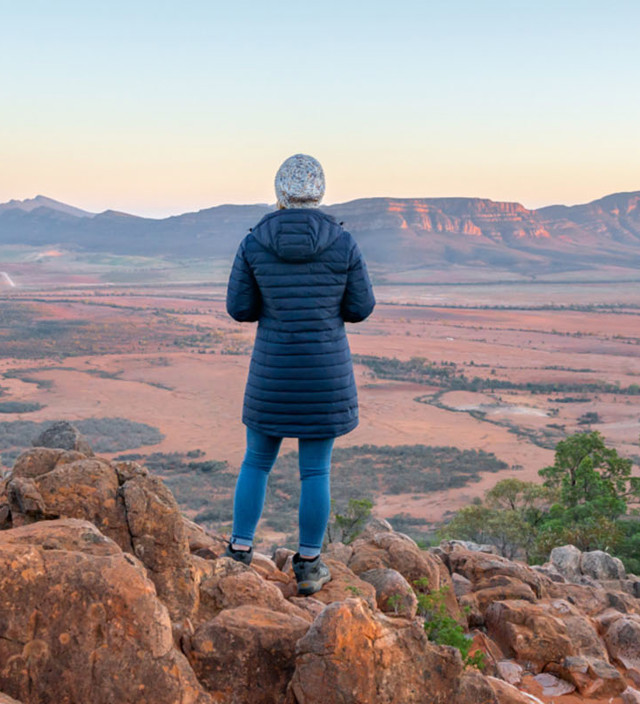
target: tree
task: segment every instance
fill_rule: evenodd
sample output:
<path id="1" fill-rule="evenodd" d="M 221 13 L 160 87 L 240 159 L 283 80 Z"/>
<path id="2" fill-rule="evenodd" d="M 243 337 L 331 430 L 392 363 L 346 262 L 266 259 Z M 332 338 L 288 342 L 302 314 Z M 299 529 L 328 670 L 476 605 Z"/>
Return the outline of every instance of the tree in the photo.
<path id="1" fill-rule="evenodd" d="M 603 437 L 598 431 L 588 433 L 576 433 L 557 444 L 554 464 L 539 471 L 540 476 L 544 478 L 543 486 L 560 491 L 559 504 L 570 512 L 572 520 L 579 520 L 591 516 L 601 516 L 613 521 L 626 512 L 627 502 L 640 500 L 640 479 L 631 476 L 632 460 L 620 457 L 615 449 L 606 447 Z"/>
<path id="2" fill-rule="evenodd" d="M 595 431 L 588 433 L 576 433 L 557 444 L 554 464 L 539 471 L 544 480 L 544 485 L 559 492 L 558 501 L 551 506 L 539 532 L 536 549 L 538 559 L 544 559 L 553 547 L 569 543 L 583 550 L 599 549 L 611 552 L 633 544 L 633 536 L 624 537 L 629 533 L 623 529 L 620 518 L 626 514 L 629 503 L 640 500 L 640 479 L 631 476 L 632 460 L 620 457 L 615 449 L 606 447 L 602 434 Z"/>
<path id="3" fill-rule="evenodd" d="M 498 482 L 491 490 L 486 493 L 484 502 L 463 508 L 441 532 L 443 538 L 468 540 L 480 543 L 488 543 L 497 547 L 501 555 L 511 559 L 522 553 L 527 560 L 535 542 L 536 532 L 544 514 L 545 507 L 549 505 L 554 494 L 552 490 L 532 483 L 510 478 Z"/>
<path id="4" fill-rule="evenodd" d="M 340 541 L 346 544 L 351 543 L 363 529 L 365 524 L 371 513 L 373 506 L 373 502 L 368 499 L 350 499 L 344 514 L 334 514 L 334 520 L 329 523 L 326 538 L 328 543 Z"/>

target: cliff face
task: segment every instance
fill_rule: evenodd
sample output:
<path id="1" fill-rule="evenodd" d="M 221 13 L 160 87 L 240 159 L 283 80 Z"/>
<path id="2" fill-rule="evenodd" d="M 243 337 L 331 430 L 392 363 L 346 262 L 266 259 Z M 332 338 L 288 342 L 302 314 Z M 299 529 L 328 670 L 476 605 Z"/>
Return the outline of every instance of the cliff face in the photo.
<path id="1" fill-rule="evenodd" d="M 226 542 L 182 517 L 170 492 L 143 468 L 133 463 L 112 463 L 95 456 L 75 438 L 66 436 L 65 449 L 37 447 L 23 454 L 0 486 L 0 688 L 0 703 L 123 704 L 517 704 L 554 701 L 561 694 L 572 693 L 573 701 L 640 702 L 640 674 L 640 580 L 626 575 L 620 564 L 605 554 L 581 553 L 570 547 L 555 553 L 551 564 L 537 570 L 465 544 L 448 544 L 427 552 L 382 521 L 373 520 L 352 545 L 332 544 L 325 558 L 334 579 L 312 598 L 296 597 L 290 551 L 279 549 L 273 558 L 257 554 L 251 568 L 221 556 Z M 438 611 L 467 628 L 475 649 L 484 652 L 485 673 L 464 666 L 457 649 L 428 641 L 423 623 Z M 438 607 L 425 608 L 423 594 L 437 595 Z"/>
<path id="2" fill-rule="evenodd" d="M 640 192 L 614 194 L 588 204 L 569 207 L 559 205 L 530 211 L 520 204 L 476 198 L 367 198 L 322 208 L 340 220 L 358 239 L 367 258 L 384 269 L 412 266 L 447 268 L 454 264 L 531 274 L 543 272 L 618 266 L 629 268 L 640 267 Z M 231 259 L 240 240 L 270 208 L 265 205 L 226 205 L 158 220 L 107 211 L 92 217 L 75 216 L 73 207 L 60 204 L 52 207 L 40 196 L 23 208 L 16 202 L 0 205 L 0 244 L 59 245 L 82 250 L 154 256 L 207 257 Z"/>
<path id="3" fill-rule="evenodd" d="M 374 198 L 358 200 L 325 209 L 344 221 L 356 232 L 370 232 L 378 230 L 411 230 L 415 233 L 446 233 L 466 235 L 473 237 L 483 237 L 499 242 L 529 237 L 534 238 L 546 238 L 550 236 L 536 212 L 528 210 L 518 203 L 496 202 L 486 199 L 468 198 L 411 199 Z"/>
<path id="4" fill-rule="evenodd" d="M 640 192 L 630 192 L 610 195 L 587 204 L 570 207 L 562 206 L 551 206 L 537 211 L 544 222 L 549 223 L 556 232 L 579 240 L 586 235 L 591 239 L 608 240 L 625 244 L 640 245 Z"/>

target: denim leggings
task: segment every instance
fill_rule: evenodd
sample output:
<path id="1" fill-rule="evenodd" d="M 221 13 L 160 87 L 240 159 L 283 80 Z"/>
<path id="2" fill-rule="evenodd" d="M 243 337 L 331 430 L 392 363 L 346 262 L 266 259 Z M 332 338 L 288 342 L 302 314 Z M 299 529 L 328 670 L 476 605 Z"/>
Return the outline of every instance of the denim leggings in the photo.
<path id="1" fill-rule="evenodd" d="M 299 510 L 299 551 L 302 556 L 312 557 L 320 553 L 330 513 L 330 468 L 334 437 L 314 439 L 298 438 L 301 491 Z M 255 531 L 263 509 L 268 477 L 277 457 L 282 441 L 281 437 L 267 435 L 247 427 L 247 447 L 235 488 L 232 539 L 232 544 L 252 545 Z"/>

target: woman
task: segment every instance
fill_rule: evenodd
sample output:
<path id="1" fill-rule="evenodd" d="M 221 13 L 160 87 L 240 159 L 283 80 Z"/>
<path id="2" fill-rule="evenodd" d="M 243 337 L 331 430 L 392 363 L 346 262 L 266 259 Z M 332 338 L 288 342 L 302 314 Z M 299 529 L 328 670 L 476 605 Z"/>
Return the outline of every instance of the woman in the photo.
<path id="1" fill-rule="evenodd" d="M 254 533 L 263 509 L 268 475 L 275 462 L 283 437 L 298 437 L 301 492 L 299 511 L 299 550 L 292 559 L 299 594 L 308 595 L 317 592 L 330 578 L 330 572 L 319 556 L 330 513 L 330 465 L 334 438 L 352 431 L 359 423 L 357 393 L 344 322 L 360 322 L 370 315 L 376 303 L 363 257 L 355 240 L 334 218 L 318 209 L 326 188 L 322 167 L 315 158 L 297 153 L 282 164 L 274 180 L 279 210 L 265 215 L 240 243 L 231 272 L 227 292 L 227 311 L 237 322 L 259 322 L 244 397 L 242 419 L 247 428 L 247 447 L 236 485 L 232 537 L 225 554 L 248 565 L 251 561 Z"/>

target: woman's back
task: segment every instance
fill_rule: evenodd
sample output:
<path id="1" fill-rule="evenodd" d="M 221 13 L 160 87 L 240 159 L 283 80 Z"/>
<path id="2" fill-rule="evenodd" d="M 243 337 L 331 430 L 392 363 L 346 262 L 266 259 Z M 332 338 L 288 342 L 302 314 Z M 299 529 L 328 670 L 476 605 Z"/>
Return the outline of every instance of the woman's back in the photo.
<path id="1" fill-rule="evenodd" d="M 228 311 L 236 320 L 258 320 L 259 324 L 252 356 L 243 407 L 243 423 L 264 433 L 286 437 L 327 437 L 345 434 L 358 425 L 357 393 L 344 321 L 357 322 L 367 317 L 373 309 L 375 301 L 362 256 L 354 239 L 334 218 L 318 210 L 300 208 L 280 210 L 266 215 L 244 239 L 239 248 L 230 279 L 227 300 Z"/>

